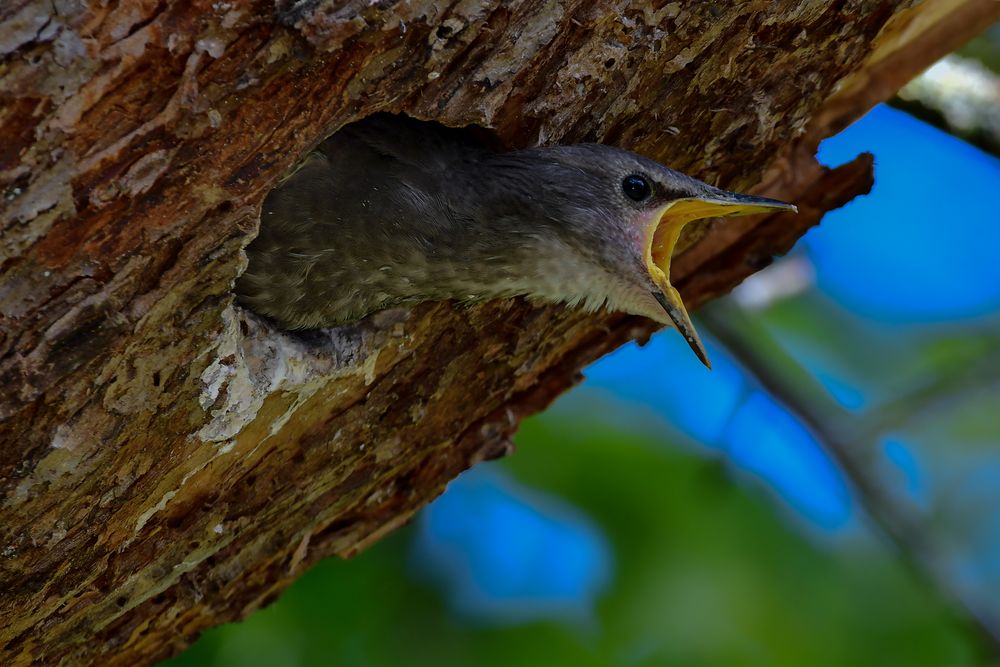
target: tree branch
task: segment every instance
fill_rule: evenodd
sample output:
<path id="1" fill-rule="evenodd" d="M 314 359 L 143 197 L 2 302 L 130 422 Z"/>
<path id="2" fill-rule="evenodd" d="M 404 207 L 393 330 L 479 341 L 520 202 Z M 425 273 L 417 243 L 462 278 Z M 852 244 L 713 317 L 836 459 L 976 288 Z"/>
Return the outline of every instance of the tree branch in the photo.
<path id="1" fill-rule="evenodd" d="M 879 456 L 878 445 L 872 432 L 865 439 L 851 439 L 852 424 L 858 420 L 834 401 L 814 377 L 778 344 L 763 326 L 729 301 L 718 301 L 700 311 L 699 319 L 707 329 L 768 393 L 781 403 L 809 429 L 846 475 L 864 508 L 880 532 L 895 546 L 898 553 L 917 575 L 928 582 L 942 597 L 964 611 L 984 640 L 1000 655 L 1000 618 L 951 578 L 940 552 L 920 518 L 900 503 L 875 472 Z"/>

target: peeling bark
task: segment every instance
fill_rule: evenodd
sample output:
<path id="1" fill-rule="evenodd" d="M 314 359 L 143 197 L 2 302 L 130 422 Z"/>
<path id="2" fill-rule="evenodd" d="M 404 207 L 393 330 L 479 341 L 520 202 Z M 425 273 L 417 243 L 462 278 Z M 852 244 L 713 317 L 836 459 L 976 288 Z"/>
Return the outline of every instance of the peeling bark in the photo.
<path id="1" fill-rule="evenodd" d="M 701 303 L 728 290 L 871 182 L 870 158 L 828 171 L 813 159 L 818 141 L 854 119 L 987 20 L 1000 19 L 1000 5 L 986 0 L 929 0 L 915 7 L 888 1 L 627 4 L 550 0 L 503 2 L 317 2 L 75 3 L 14 0 L 0 10 L 0 515 L 0 663 L 141 664 L 178 652 L 203 629 L 244 615 L 277 595 L 304 567 L 329 554 L 351 555 L 398 526 L 469 465 L 508 453 L 516 425 L 579 380 L 581 367 L 627 340 L 647 338 L 655 326 L 639 318 L 610 314 L 597 317 L 513 300 L 464 309 L 438 303 L 380 313 L 355 326 L 304 335 L 284 334 L 233 305 L 231 291 L 264 194 L 300 156 L 337 127 L 376 111 L 402 112 L 452 125 L 476 124 L 491 130 L 502 146 L 600 141 L 630 148 L 709 182 L 795 201 L 803 213 L 698 227 L 684 241 L 673 275 L 689 304 Z"/>

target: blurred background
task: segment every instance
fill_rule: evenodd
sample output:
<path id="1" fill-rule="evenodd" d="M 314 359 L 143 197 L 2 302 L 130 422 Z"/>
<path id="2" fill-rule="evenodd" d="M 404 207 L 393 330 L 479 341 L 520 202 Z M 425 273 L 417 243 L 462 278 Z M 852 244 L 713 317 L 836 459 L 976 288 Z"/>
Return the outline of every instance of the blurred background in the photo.
<path id="1" fill-rule="evenodd" d="M 995 27 L 821 147 L 820 160 L 836 166 L 867 150 L 877 156 L 874 192 L 829 215 L 793 252 L 696 317 L 716 369 L 708 374 L 672 330 L 660 334 L 642 349 L 629 345 L 592 365 L 583 384 L 522 426 L 515 456 L 468 471 L 408 526 L 351 561 L 327 560 L 306 574 L 277 602 L 244 622 L 211 630 L 168 666 L 286 665 L 808 665 L 951 666 L 1000 664 L 1000 159 L 1000 25 Z"/>

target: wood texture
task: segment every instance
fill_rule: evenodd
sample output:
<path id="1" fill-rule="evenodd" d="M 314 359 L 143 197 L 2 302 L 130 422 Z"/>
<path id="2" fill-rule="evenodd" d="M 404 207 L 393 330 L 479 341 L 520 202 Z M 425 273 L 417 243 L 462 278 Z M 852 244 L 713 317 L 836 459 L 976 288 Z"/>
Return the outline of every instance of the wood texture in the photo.
<path id="1" fill-rule="evenodd" d="M 900 84 L 940 54 L 942 40 L 915 25 L 946 26 L 950 40 L 971 36 L 984 17 L 1000 15 L 996 2 L 843 2 L 642 3 L 541 0 L 462 2 L 132 2 L 12 1 L 0 8 L 0 475 L 0 664 L 146 664 L 179 651 L 206 627 L 237 618 L 273 599 L 304 567 L 329 554 L 351 555 L 402 523 L 470 464 L 508 453 L 516 424 L 576 382 L 582 366 L 624 342 L 649 336 L 651 323 L 615 314 L 596 317 L 511 300 L 467 309 L 436 303 L 378 314 L 358 326 L 300 336 L 283 334 L 233 306 L 231 291 L 264 194 L 304 151 L 343 124 L 379 110 L 400 112 L 453 125 L 480 124 L 506 147 L 593 140 L 625 146 L 718 185 L 793 200 L 803 213 L 701 228 L 686 239 L 673 276 L 693 305 L 726 292 L 871 182 L 870 157 L 827 171 L 812 158 L 818 141 L 886 96 L 865 84 L 839 88 L 889 61 L 872 53 L 896 53 L 891 70 Z M 949 18 L 975 8 L 980 22 Z"/>

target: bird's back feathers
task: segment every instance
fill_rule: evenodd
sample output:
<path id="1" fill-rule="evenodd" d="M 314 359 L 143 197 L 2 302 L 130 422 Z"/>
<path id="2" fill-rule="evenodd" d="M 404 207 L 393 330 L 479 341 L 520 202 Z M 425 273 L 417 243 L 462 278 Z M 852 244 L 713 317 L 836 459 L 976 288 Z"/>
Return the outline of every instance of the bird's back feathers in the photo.
<path id="1" fill-rule="evenodd" d="M 247 248 L 248 268 L 235 286 L 240 302 L 292 329 L 328 326 L 356 319 L 374 310 L 412 299 L 447 298 L 457 288 L 462 289 L 464 267 L 448 260 L 456 249 L 456 226 L 464 223 L 462 212 L 453 208 L 449 185 L 489 151 L 467 133 L 407 118 L 379 114 L 348 126 L 321 143 L 263 202 L 259 235 Z M 472 284 L 466 290 L 471 298 L 477 295 Z"/>

